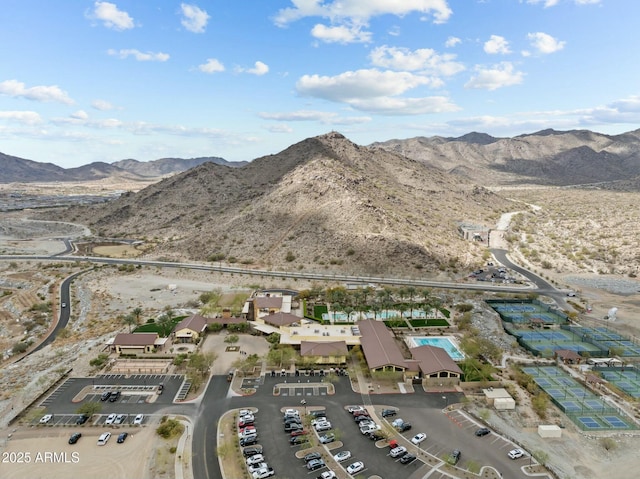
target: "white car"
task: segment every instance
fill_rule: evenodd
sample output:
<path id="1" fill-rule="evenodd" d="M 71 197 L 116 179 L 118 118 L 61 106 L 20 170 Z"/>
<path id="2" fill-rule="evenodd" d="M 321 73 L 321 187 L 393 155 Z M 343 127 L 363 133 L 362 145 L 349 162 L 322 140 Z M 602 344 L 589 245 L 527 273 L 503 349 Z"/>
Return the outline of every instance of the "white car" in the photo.
<path id="1" fill-rule="evenodd" d="M 316 419 L 311 422 L 311 425 L 314 427 L 319 424 L 327 423 L 329 422 L 326 417 L 322 417 L 317 419 Z"/>
<path id="2" fill-rule="evenodd" d="M 346 469 L 347 473 L 351 475 L 353 475 L 365 469 L 364 463 L 362 461 L 358 461 L 349 465 Z"/>
<path id="3" fill-rule="evenodd" d="M 375 425 L 370 425 L 363 427 L 360 428 L 361 433 L 364 435 L 370 434 L 375 432 L 381 430 L 381 426 L 377 424 L 373 424 Z"/>
<path id="4" fill-rule="evenodd" d="M 521 449 L 517 448 L 510 451 L 509 450 L 508 457 L 511 459 L 516 459 L 520 458 L 524 456 L 524 451 Z"/>
<path id="5" fill-rule="evenodd" d="M 116 414 L 114 413 L 111 414 L 110 413 L 105 421 L 105 424 L 113 424 L 116 418 Z"/>
<path id="6" fill-rule="evenodd" d="M 328 470 L 329 471 L 322 472 L 318 479 L 336 479 L 337 477 L 334 471 Z"/>
<path id="7" fill-rule="evenodd" d="M 255 472 L 257 472 L 262 469 L 268 469 L 268 464 L 265 462 L 261 462 L 259 463 L 253 464 L 248 466 L 249 471 L 252 475 Z"/>
<path id="8" fill-rule="evenodd" d="M 239 417 L 251 415 L 252 417 L 254 413 L 250 410 L 246 409 L 241 409 L 238 414 Z"/>
<path id="9" fill-rule="evenodd" d="M 53 417 L 51 414 L 46 414 L 39 420 L 40 424 L 46 424 L 50 422 Z"/>
<path id="10" fill-rule="evenodd" d="M 114 419 L 114 424 L 122 424 L 125 420 L 127 416 L 126 414 L 118 414 L 116 417 L 115 421 Z"/>
<path id="11" fill-rule="evenodd" d="M 135 418 L 133 424 L 136 425 L 140 425 L 142 424 L 144 419 L 144 415 L 142 414 L 138 414 Z"/>
<path id="12" fill-rule="evenodd" d="M 427 437 L 428 436 L 424 433 L 417 433 L 411 440 L 411 442 L 416 445 L 417 445 L 424 441 Z"/>
<path id="13" fill-rule="evenodd" d="M 264 456 L 261 454 L 256 454 L 256 455 L 249 457 L 246 462 L 248 466 L 250 466 L 264 462 Z"/>
<path id="14" fill-rule="evenodd" d="M 351 458 L 351 454 L 350 451 L 341 451 L 333 456 L 336 462 L 342 462 Z"/>
<path id="15" fill-rule="evenodd" d="M 398 418 L 393 421 L 392 422 L 392 426 L 395 428 L 401 427 L 404 422 L 404 420 L 400 418 Z"/>
<path id="16" fill-rule="evenodd" d="M 319 432 L 327 431 L 332 429 L 332 426 L 330 422 L 325 422 L 323 423 L 319 423 L 314 426 L 316 431 Z"/>
<path id="17" fill-rule="evenodd" d="M 248 426 L 244 428 L 238 433 L 239 438 L 246 437 L 252 435 L 257 435 L 257 429 L 252 426 Z"/>
<path id="18" fill-rule="evenodd" d="M 365 411 L 365 408 L 362 406 L 350 406 L 346 409 L 352 414 L 358 411 Z"/>
<path id="19" fill-rule="evenodd" d="M 97 443 L 98 446 L 103 446 L 107 443 L 111 436 L 111 433 L 109 432 L 105 432 L 99 436 Z"/>
<path id="20" fill-rule="evenodd" d="M 403 446 L 398 446 L 390 451 L 390 456 L 394 458 L 399 457 L 403 455 L 407 452 L 407 449 Z"/>

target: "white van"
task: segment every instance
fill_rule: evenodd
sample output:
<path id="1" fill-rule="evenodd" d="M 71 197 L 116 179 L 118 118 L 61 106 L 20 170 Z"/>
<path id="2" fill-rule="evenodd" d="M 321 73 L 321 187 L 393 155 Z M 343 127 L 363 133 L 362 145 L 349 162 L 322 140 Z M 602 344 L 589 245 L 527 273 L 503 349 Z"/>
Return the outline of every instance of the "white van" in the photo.
<path id="1" fill-rule="evenodd" d="M 111 434 L 110 432 L 106 432 L 102 434 L 101 434 L 98 440 L 97 445 L 99 446 L 103 446 L 107 443 L 111 436 Z"/>

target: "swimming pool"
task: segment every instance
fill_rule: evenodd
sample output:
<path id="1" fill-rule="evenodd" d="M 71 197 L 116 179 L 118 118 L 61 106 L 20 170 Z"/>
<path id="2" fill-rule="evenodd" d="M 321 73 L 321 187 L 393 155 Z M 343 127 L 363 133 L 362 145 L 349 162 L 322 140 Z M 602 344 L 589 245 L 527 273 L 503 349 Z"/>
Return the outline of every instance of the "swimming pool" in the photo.
<path id="1" fill-rule="evenodd" d="M 448 336 L 438 336 L 436 337 L 422 336 L 412 337 L 406 339 L 410 348 L 419 346 L 428 345 L 441 348 L 445 350 L 453 360 L 457 361 L 462 360 L 466 357 L 464 355 L 457 346 L 455 338 Z"/>

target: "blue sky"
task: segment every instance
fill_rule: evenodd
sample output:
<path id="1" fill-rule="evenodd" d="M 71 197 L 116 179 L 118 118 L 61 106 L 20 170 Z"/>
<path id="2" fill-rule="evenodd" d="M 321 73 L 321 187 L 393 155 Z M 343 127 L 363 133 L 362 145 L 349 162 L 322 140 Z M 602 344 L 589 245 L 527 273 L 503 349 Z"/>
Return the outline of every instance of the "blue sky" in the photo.
<path id="1" fill-rule="evenodd" d="M 459 136 L 474 130 L 507 137 L 548 128 L 563 129 L 585 128 L 611 134 L 637 129 L 640 122 L 640 66 L 635 55 L 640 41 L 640 3 L 636 0 L 199 0 L 191 3 L 169 0 L 1 0 L 0 31 L 0 152 L 65 167 L 131 158 L 143 161 L 167 157 L 219 156 L 232 161 L 249 160 L 277 152 L 305 138 L 337 130 L 358 144 L 418 136 Z"/>

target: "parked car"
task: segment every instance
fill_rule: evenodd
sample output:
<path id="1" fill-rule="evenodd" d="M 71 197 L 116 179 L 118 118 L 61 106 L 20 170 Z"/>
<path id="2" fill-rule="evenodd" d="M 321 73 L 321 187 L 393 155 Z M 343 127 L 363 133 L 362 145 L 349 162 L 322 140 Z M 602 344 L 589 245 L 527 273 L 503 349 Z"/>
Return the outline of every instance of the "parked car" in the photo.
<path id="1" fill-rule="evenodd" d="M 111 414 L 110 413 L 105 421 L 105 424 L 109 425 L 114 423 L 114 422 L 116 418 L 116 414 L 114 413 Z"/>
<path id="2" fill-rule="evenodd" d="M 399 432 L 404 432 L 412 429 L 412 425 L 410 423 L 404 422 L 402 425 L 397 428 Z"/>
<path id="3" fill-rule="evenodd" d="M 317 424 L 315 427 L 316 431 L 318 432 L 322 432 L 327 431 L 332 429 L 332 426 L 330 422 L 324 422 L 326 423 Z"/>
<path id="4" fill-rule="evenodd" d="M 368 417 L 363 420 L 359 421 L 358 425 L 361 428 L 369 426 L 374 426 L 376 423 Z"/>
<path id="5" fill-rule="evenodd" d="M 380 440 L 385 439 L 385 436 L 379 431 L 375 431 L 370 433 L 369 432 L 368 437 L 372 440 L 376 441 Z"/>
<path id="6" fill-rule="evenodd" d="M 250 436 L 244 437 L 240 439 L 239 444 L 242 447 L 257 444 L 257 435 L 252 435 Z"/>
<path id="7" fill-rule="evenodd" d="M 81 425 L 86 423 L 88 421 L 89 417 L 90 416 L 86 414 L 82 414 L 77 417 L 75 422 L 77 425 Z"/>
<path id="8" fill-rule="evenodd" d="M 488 428 L 484 427 L 479 429 L 478 428 L 475 432 L 475 435 L 479 437 L 481 437 L 490 434 L 491 431 Z"/>
<path id="9" fill-rule="evenodd" d="M 461 452 L 460 451 L 456 449 L 455 451 L 454 449 L 450 455 L 450 459 L 449 459 L 451 464 L 456 465 L 459 461 L 461 456 Z"/>
<path id="10" fill-rule="evenodd" d="M 111 394 L 110 390 L 105 392 L 103 392 L 100 398 L 101 401 L 107 401 L 109 398 Z"/>
<path id="11" fill-rule="evenodd" d="M 398 418 L 394 420 L 393 419 L 392 423 L 391 423 L 394 428 L 398 428 L 400 426 L 404 423 L 404 420 L 400 418 Z"/>
<path id="12" fill-rule="evenodd" d="M 245 437 L 253 434 L 257 434 L 257 429 L 253 426 L 247 426 L 247 427 L 240 429 L 239 434 L 238 432 L 239 437 Z"/>
<path id="13" fill-rule="evenodd" d="M 360 415 L 353 418 L 356 423 L 360 423 L 366 421 L 371 421 L 370 416 L 366 415 Z"/>
<path id="14" fill-rule="evenodd" d="M 139 414 L 137 415 L 136 415 L 134 420 L 133 423 L 135 425 L 142 425 L 144 419 L 144 415 L 143 414 Z"/>
<path id="15" fill-rule="evenodd" d="M 319 469 L 326 466 L 322 459 L 315 459 L 310 461 L 306 464 L 307 469 L 311 471 Z"/>
<path id="16" fill-rule="evenodd" d="M 334 455 L 335 462 L 342 462 L 347 460 L 351 458 L 351 452 L 349 451 L 341 451 Z"/>
<path id="17" fill-rule="evenodd" d="M 109 396 L 109 402 L 115 402 L 120 398 L 121 394 L 121 392 L 119 391 L 112 391 Z"/>
<path id="18" fill-rule="evenodd" d="M 302 429 L 300 430 L 296 430 L 291 432 L 290 436 L 292 437 L 297 436 L 301 436 L 309 434 L 307 430 Z"/>
<path id="19" fill-rule="evenodd" d="M 524 451 L 521 449 L 517 448 L 517 449 L 510 450 L 508 453 L 508 457 L 513 460 L 520 458 L 524 456 Z"/>
<path id="20" fill-rule="evenodd" d="M 362 406 L 356 405 L 358 406 L 351 406 L 347 407 L 347 411 L 352 414 L 357 411 L 365 411 L 366 409 Z"/>
<path id="21" fill-rule="evenodd" d="M 250 456 L 246 461 L 247 466 L 258 464 L 265 461 L 264 456 L 261 454 L 255 454 L 257 455 Z"/>
<path id="22" fill-rule="evenodd" d="M 376 431 L 381 430 L 381 426 L 376 424 L 372 425 L 368 425 L 360 428 L 360 430 L 363 435 L 367 435 L 371 433 Z"/>
<path id="23" fill-rule="evenodd" d="M 290 433 L 295 431 L 299 431 L 303 430 L 303 425 L 300 423 L 289 423 L 284 426 L 284 432 L 286 432 Z"/>
<path id="24" fill-rule="evenodd" d="M 244 447 L 243 452 L 244 457 L 248 457 L 259 454 L 262 454 L 263 450 L 261 446 L 253 446 L 249 447 Z"/>
<path id="25" fill-rule="evenodd" d="M 118 436 L 117 441 L 117 443 L 124 443 L 128 436 L 128 434 L 127 432 L 123 432 Z"/>
<path id="26" fill-rule="evenodd" d="M 319 459 L 321 458 L 321 454 L 317 452 L 311 452 L 313 453 L 309 453 L 304 456 L 304 461 L 307 462 L 311 461 L 312 460 Z"/>
<path id="27" fill-rule="evenodd" d="M 310 412 L 310 415 L 314 418 L 326 417 L 326 411 L 322 410 L 315 410 Z M 330 472 L 332 471 L 327 471 Z"/>
<path id="28" fill-rule="evenodd" d="M 355 411 L 352 413 L 354 417 L 363 416 L 369 416 L 369 412 L 366 410 L 361 410 L 363 411 L 357 410 L 359 411 Z"/>
<path id="29" fill-rule="evenodd" d="M 403 464 L 408 464 L 412 462 L 417 458 L 414 454 L 408 453 L 407 453 L 400 458 L 399 462 Z"/>
<path id="30" fill-rule="evenodd" d="M 250 419 L 252 420 L 246 419 L 248 420 L 241 420 L 238 422 L 238 426 L 239 428 L 243 428 L 249 426 L 253 426 L 254 424 L 254 420 Z"/>
<path id="31" fill-rule="evenodd" d="M 346 469 L 347 473 L 351 475 L 357 474 L 358 472 L 363 471 L 365 467 L 363 462 L 362 461 L 358 461 L 349 465 Z"/>
<path id="32" fill-rule="evenodd" d="M 255 479 L 265 479 L 274 475 L 275 473 L 274 469 L 270 467 L 266 467 L 252 473 L 252 478 Z"/>
<path id="33" fill-rule="evenodd" d="M 39 423 L 42 424 L 46 424 L 50 422 L 52 420 L 53 416 L 52 414 L 46 414 L 40 419 Z"/>
<path id="34" fill-rule="evenodd" d="M 324 435 L 319 438 L 321 444 L 327 444 L 335 441 L 335 434 L 331 433 Z"/>
<path id="35" fill-rule="evenodd" d="M 68 441 L 69 444 L 75 444 L 81 438 L 82 434 L 80 433 L 73 433 L 70 437 Z"/>
<path id="36" fill-rule="evenodd" d="M 383 418 L 395 416 L 397 415 L 397 410 L 393 409 L 383 409 L 381 413 L 381 415 Z"/>
<path id="37" fill-rule="evenodd" d="M 240 409 L 238 413 L 238 416 L 252 415 L 255 413 L 251 410 L 247 409 Z"/>
<path id="38" fill-rule="evenodd" d="M 291 445 L 299 445 L 304 443 L 308 441 L 308 439 L 304 436 L 293 436 L 295 437 L 291 437 L 289 441 Z"/>
<path id="39" fill-rule="evenodd" d="M 337 477 L 334 471 L 329 470 L 321 473 L 322 474 L 315 479 L 336 479 Z"/>
<path id="40" fill-rule="evenodd" d="M 258 463 L 250 465 L 248 467 L 249 472 L 252 474 L 257 471 L 261 469 L 265 469 L 269 467 L 267 463 L 263 461 L 263 462 Z"/>
<path id="41" fill-rule="evenodd" d="M 114 422 L 114 424 L 122 424 L 125 420 L 127 416 L 126 414 L 118 414 L 115 419 Z"/>
<path id="42" fill-rule="evenodd" d="M 403 446 L 399 446 L 390 450 L 389 455 L 394 458 L 400 457 L 406 453 L 407 451 L 406 447 Z"/>
<path id="43" fill-rule="evenodd" d="M 98 446 L 103 446 L 107 443 L 111 436 L 111 433 L 109 432 L 105 432 L 99 436 L 97 443 Z"/>
<path id="44" fill-rule="evenodd" d="M 424 433 L 417 433 L 411 440 L 411 442 L 416 445 L 418 445 L 422 442 L 427 438 L 427 435 Z"/>

